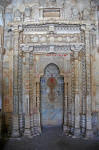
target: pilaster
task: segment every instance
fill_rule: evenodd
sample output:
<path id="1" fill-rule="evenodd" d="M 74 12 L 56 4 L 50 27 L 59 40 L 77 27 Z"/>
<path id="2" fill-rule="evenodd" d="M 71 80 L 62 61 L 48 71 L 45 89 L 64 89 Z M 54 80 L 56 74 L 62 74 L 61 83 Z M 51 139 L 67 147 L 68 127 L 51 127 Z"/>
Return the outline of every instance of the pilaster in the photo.
<path id="1" fill-rule="evenodd" d="M 63 128 L 66 135 L 70 134 L 69 133 L 68 120 L 68 112 L 67 114 L 68 110 L 68 84 L 67 79 L 64 83 L 64 123 Z"/>
<path id="2" fill-rule="evenodd" d="M 79 59 L 78 52 L 75 52 L 75 125 L 74 134 L 77 138 L 78 137 L 80 136 L 80 96 L 79 93 L 80 95 L 79 90 L 79 71 L 80 73 L 79 66 Z"/>
<path id="3" fill-rule="evenodd" d="M 93 136 L 92 127 L 92 105 L 91 90 L 91 64 L 90 51 L 89 38 L 89 34 L 90 26 L 88 26 L 87 25 L 85 34 L 86 38 L 86 69 L 87 73 L 86 71 L 87 75 L 86 73 L 87 77 L 87 90 L 86 105 L 86 137 L 91 138 Z"/>
<path id="4" fill-rule="evenodd" d="M 33 85 L 34 85 L 33 99 L 33 112 L 34 110 L 33 117 L 33 132 L 34 136 L 37 135 L 39 135 L 41 131 L 40 122 L 40 107 L 39 109 L 40 105 L 40 84 L 37 80 L 37 82 L 35 81 Z"/>
<path id="5" fill-rule="evenodd" d="M 34 64 L 33 60 L 34 62 L 33 53 L 34 52 L 30 52 L 29 55 L 29 98 L 30 104 L 29 102 L 30 106 L 29 105 L 30 109 L 30 123 L 31 133 L 33 136 L 33 125 L 34 127 L 33 120 L 33 88 L 34 90 L 33 82 L 34 78 L 33 77 L 34 71 L 33 70 Z"/>
<path id="6" fill-rule="evenodd" d="M 71 55 L 71 103 L 72 107 L 71 105 L 72 109 L 71 107 L 72 111 L 72 127 L 73 133 L 74 135 L 74 130 L 75 126 L 74 128 L 75 124 L 74 126 L 75 122 L 75 61 L 74 50 Z"/>
<path id="7" fill-rule="evenodd" d="M 19 126 L 18 111 L 18 79 L 17 81 L 18 77 L 18 56 L 19 42 L 19 32 L 17 28 L 13 31 L 14 33 L 14 43 L 13 58 L 13 108 L 12 123 L 12 137 L 19 137 L 20 135 L 19 130 Z"/>
<path id="8" fill-rule="evenodd" d="M 19 118 L 18 114 L 13 114 L 12 117 L 12 131 L 11 136 L 15 138 L 19 137 L 20 136 L 19 131 Z"/>
<path id="9" fill-rule="evenodd" d="M 24 128 L 24 136 L 32 137 L 31 136 L 30 121 L 30 97 L 29 90 L 30 86 L 29 88 L 30 82 L 29 76 L 30 78 L 29 71 L 30 68 L 29 63 L 30 63 L 29 60 L 29 55 L 30 57 L 29 53 L 25 53 L 24 56 L 25 62 L 24 60 L 24 64 L 23 71 L 24 69 L 23 74 L 23 89 L 24 97 L 23 101 L 24 105 L 24 112 L 25 110 L 24 115 L 24 119 L 25 123 Z"/>

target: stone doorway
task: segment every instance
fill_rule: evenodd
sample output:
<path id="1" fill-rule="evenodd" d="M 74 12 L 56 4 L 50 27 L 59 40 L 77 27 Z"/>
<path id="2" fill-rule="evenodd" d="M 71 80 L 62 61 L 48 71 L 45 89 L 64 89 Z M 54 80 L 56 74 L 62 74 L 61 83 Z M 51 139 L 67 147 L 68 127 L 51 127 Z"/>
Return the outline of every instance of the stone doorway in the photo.
<path id="1" fill-rule="evenodd" d="M 41 97 L 41 125 L 42 129 L 44 127 L 50 127 L 61 126 L 62 128 L 63 124 L 63 107 L 64 91 L 64 79 L 60 74 L 59 68 L 54 64 L 52 63 L 48 65 L 47 66 L 44 71 L 44 75 L 45 76 L 41 77 L 40 81 Z"/>

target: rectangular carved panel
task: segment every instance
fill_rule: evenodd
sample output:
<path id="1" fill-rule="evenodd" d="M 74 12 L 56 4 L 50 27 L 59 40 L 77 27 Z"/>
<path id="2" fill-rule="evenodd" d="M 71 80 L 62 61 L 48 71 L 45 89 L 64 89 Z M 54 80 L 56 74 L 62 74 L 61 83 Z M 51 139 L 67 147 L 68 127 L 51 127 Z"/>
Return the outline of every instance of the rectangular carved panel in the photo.
<path id="1" fill-rule="evenodd" d="M 47 8 L 49 9 L 44 9 L 43 12 L 43 16 L 46 17 L 60 17 L 60 9 L 54 8 Z"/>

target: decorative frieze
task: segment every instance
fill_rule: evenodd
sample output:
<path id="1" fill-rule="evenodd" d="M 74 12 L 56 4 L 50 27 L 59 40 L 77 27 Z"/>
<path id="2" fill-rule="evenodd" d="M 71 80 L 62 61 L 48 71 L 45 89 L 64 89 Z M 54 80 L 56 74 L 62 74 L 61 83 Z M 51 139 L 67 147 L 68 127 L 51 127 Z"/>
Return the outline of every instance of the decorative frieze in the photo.
<path id="1" fill-rule="evenodd" d="M 44 32 L 42 33 L 46 32 L 44 33 L 48 32 L 52 32 L 52 31 L 58 34 L 65 34 L 70 33 L 68 34 L 72 33 L 72 34 L 76 33 L 80 33 L 81 31 L 81 26 L 79 25 L 72 25 L 58 24 L 37 24 L 39 25 L 33 24 L 35 25 L 23 25 L 23 30 L 24 34 L 29 34 L 27 33 L 32 34 L 34 33 L 32 32 L 37 33 L 38 33 L 42 32 L 40 33 Z M 55 30 L 51 30 L 51 26 L 55 27 L 53 29 Z"/>
<path id="2" fill-rule="evenodd" d="M 35 46 L 23 44 L 20 45 L 20 46 L 23 52 L 29 52 L 33 51 L 33 53 L 41 53 L 39 52 L 46 53 L 52 52 L 57 53 L 61 53 L 59 52 L 64 53 L 70 53 L 72 51 L 76 52 L 77 50 L 79 52 L 80 51 L 84 48 L 84 44 L 79 44 L 75 45 L 77 44 L 73 45 L 74 44 L 70 45 L 61 45 L 63 46 L 57 45 L 53 45 L 45 46 L 47 45 L 41 46 Z"/>
<path id="3" fill-rule="evenodd" d="M 39 32 L 43 33 L 42 32 L 44 33 L 45 31 L 45 33 L 49 31 L 49 29 L 48 25 L 44 24 L 46 25 L 31 25 L 23 26 L 24 35 L 25 34 L 29 34 L 27 33 L 32 34 L 35 32 L 39 33 Z"/>
<path id="4" fill-rule="evenodd" d="M 40 32 L 40 34 L 36 34 L 36 32 L 34 36 L 34 34 L 30 35 L 32 34 L 23 34 L 23 43 L 27 43 L 27 44 L 31 43 L 38 44 L 53 43 L 58 44 L 60 42 L 61 43 L 65 43 L 63 44 L 68 43 L 84 43 L 84 40 L 82 39 L 82 35 L 77 33 L 73 34 L 63 34 L 65 35 L 61 34 L 63 35 L 49 34 L 45 35 L 44 33 L 43 36 Z"/>
<path id="5" fill-rule="evenodd" d="M 55 27 L 55 32 L 59 34 L 59 33 L 63 34 L 70 33 L 74 34 L 75 33 L 80 33 L 81 32 L 80 27 L 80 25 L 66 25 L 62 24 L 60 25 L 56 24 Z"/>

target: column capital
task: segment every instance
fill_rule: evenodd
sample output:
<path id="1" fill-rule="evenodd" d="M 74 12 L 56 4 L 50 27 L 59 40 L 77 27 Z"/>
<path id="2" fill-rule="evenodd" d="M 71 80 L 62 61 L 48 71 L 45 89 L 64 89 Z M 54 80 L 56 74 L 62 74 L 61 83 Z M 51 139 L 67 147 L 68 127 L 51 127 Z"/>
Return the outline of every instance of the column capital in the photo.
<path id="1" fill-rule="evenodd" d="M 71 48 L 72 51 L 77 52 L 81 51 L 84 47 L 84 44 L 79 44 L 81 45 L 72 45 Z"/>

